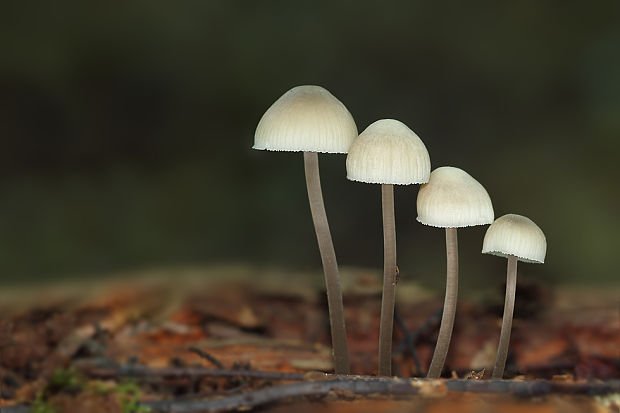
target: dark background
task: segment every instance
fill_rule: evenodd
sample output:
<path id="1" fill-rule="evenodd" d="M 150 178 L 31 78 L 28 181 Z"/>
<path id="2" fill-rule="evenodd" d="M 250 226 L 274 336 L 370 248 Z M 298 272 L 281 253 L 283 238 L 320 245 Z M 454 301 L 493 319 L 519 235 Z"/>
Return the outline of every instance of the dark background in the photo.
<path id="1" fill-rule="evenodd" d="M 555 283 L 617 283 L 620 128 L 620 2 L 536 1 L 502 2 L 274 2 L 211 0 L 179 2 L 17 2 L 0 6 L 0 277 L 3 282 L 91 276 L 135 269 L 193 265 L 232 264 L 318 270 L 320 263 L 306 197 L 301 154 L 251 151 L 255 126 L 265 110 L 286 90 L 300 84 L 324 85 L 348 107 L 361 131 L 378 118 L 391 117 L 405 122 L 425 141 L 433 167 L 448 165 L 464 168 L 489 190 L 497 216 L 512 212 L 529 216 L 544 230 L 549 244 L 545 265 L 520 265 L 523 276 Z M 325 155 L 321 157 L 324 196 L 340 263 L 347 266 L 382 268 L 380 187 L 346 181 L 344 155 Z M 416 185 L 396 189 L 400 273 L 434 287 L 444 284 L 444 231 L 415 223 Z M 479 254 L 485 227 L 460 230 L 462 288 L 501 285 L 506 260 Z"/>

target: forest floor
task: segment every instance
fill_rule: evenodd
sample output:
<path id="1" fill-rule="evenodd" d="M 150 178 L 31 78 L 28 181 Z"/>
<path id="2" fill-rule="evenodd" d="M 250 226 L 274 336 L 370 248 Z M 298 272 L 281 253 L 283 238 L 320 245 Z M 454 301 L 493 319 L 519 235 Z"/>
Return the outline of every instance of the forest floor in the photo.
<path id="1" fill-rule="evenodd" d="M 207 269 L 179 269 L 92 281 L 84 280 L 52 285 L 7 288 L 0 292 L 0 412 L 123 412 L 260 410 L 264 412 L 309 411 L 367 412 L 386 411 L 447 411 L 612 412 L 620 412 L 620 289 L 581 287 L 552 288 L 537 284 L 519 283 L 509 358 L 504 382 L 489 381 L 489 367 L 493 365 L 503 311 L 503 292 L 469 301 L 462 293 L 443 380 L 421 380 L 432 357 L 444 295 L 428 291 L 410 281 L 402 280 L 397 287 L 397 311 L 394 332 L 393 374 L 399 378 L 375 378 L 377 361 L 381 283 L 376 272 L 349 268 L 342 272 L 347 330 L 352 371 L 357 377 L 331 376 L 329 325 L 321 274 L 290 274 L 282 271 L 233 267 Z"/>

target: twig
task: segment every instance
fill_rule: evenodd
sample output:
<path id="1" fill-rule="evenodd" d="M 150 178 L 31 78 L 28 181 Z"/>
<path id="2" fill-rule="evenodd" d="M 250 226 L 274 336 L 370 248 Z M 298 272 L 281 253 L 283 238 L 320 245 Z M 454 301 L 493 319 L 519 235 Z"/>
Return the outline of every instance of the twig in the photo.
<path id="1" fill-rule="evenodd" d="M 416 369 L 416 375 L 423 375 L 421 364 L 415 347 L 421 335 L 427 331 L 432 325 L 438 323 L 442 316 L 443 308 L 434 313 L 418 328 L 412 332 L 408 330 L 400 313 L 395 308 L 394 315 L 395 319 L 402 331 L 404 336 L 400 343 L 399 343 L 395 352 L 396 353 L 404 354 L 406 348 L 408 348 L 414 362 Z"/>
<path id="2" fill-rule="evenodd" d="M 15 405 L 13 406 L 6 406 L 2 407 L 2 413 L 30 413 L 32 409 L 31 408 L 30 406 L 20 405 Z"/>
<path id="3" fill-rule="evenodd" d="M 152 368 L 141 366 L 125 366 L 121 367 L 101 368 L 82 368 L 83 373 L 93 378 L 112 379 L 119 377 L 139 377 L 143 378 L 154 377 L 187 378 L 222 377 L 240 377 L 273 380 L 288 380 L 295 381 L 304 380 L 306 376 L 300 373 L 287 373 L 266 371 L 246 370 L 214 369 L 208 369 L 199 367 L 167 368 Z"/>
<path id="4" fill-rule="evenodd" d="M 500 380 L 479 381 L 463 380 L 396 379 L 372 377 L 354 377 L 347 379 L 296 383 L 263 389 L 220 399 L 200 401 L 156 401 L 143 404 L 159 412 L 189 413 L 194 412 L 217 412 L 251 408 L 290 399 L 297 399 L 310 396 L 323 398 L 329 395 L 341 396 L 343 392 L 350 397 L 351 394 L 360 395 L 376 394 L 387 395 L 411 395 L 424 394 L 425 396 L 469 392 L 481 394 L 502 394 L 521 397 L 532 396 L 542 396 L 552 394 L 577 395 L 601 395 L 620 392 L 620 380 L 601 383 L 567 383 L 547 381 L 524 381 L 520 382 Z"/>
<path id="5" fill-rule="evenodd" d="M 160 401 L 143 404 L 158 412 L 190 413 L 195 412 L 218 412 L 245 409 L 272 403 L 290 398 L 313 397 L 326 396 L 331 392 L 345 391 L 361 395 L 373 393 L 389 394 L 391 390 L 395 394 L 415 394 L 418 390 L 403 382 L 396 385 L 380 381 L 375 382 L 357 381 L 338 381 L 310 382 L 297 383 L 290 385 L 273 387 L 215 400 L 178 403 L 174 401 Z"/>
<path id="6" fill-rule="evenodd" d="M 208 392 L 193 393 L 181 396 L 178 400 L 186 401 L 197 400 L 203 400 L 215 396 L 228 396 L 240 393 L 245 390 L 250 386 L 250 382 L 244 380 L 241 384 L 231 388 L 220 390 L 216 390 Z"/>
<path id="7" fill-rule="evenodd" d="M 395 320 L 397 324 L 403 333 L 403 338 L 399 344 L 393 354 L 404 354 L 407 348 L 414 362 L 416 369 L 416 375 L 422 375 L 422 369 L 420 361 L 415 348 L 415 341 L 413 340 L 411 332 L 407 328 L 401 315 L 397 308 L 395 308 L 394 313 Z"/>
<path id="8" fill-rule="evenodd" d="M 412 337 L 415 341 L 433 325 L 439 323 L 442 317 L 443 313 L 443 308 L 440 308 L 427 319 L 423 325 L 418 328 L 412 333 Z"/>
<path id="9" fill-rule="evenodd" d="M 224 370 L 226 369 L 224 365 L 214 356 L 207 352 L 197 347 L 192 346 L 188 350 L 200 356 L 200 357 L 205 359 L 215 366 L 218 369 Z"/>

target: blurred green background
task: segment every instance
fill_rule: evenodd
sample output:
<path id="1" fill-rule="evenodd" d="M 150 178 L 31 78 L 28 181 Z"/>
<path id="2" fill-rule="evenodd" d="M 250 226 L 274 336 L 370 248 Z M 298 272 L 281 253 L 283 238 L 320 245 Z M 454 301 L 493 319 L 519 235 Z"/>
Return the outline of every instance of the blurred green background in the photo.
<path id="1" fill-rule="evenodd" d="M 411 127 L 427 144 L 433 167 L 452 165 L 465 169 L 485 186 L 493 199 L 496 214 L 517 213 L 529 216 L 546 232 L 549 248 L 545 265 L 521 265 L 524 276 L 556 283 L 617 283 L 620 128 L 620 1 L 581 2 L 576 1 L 462 2 L 279 1 L 275 2 L 212 0 L 179 2 L 14 2 L 0 7 L 0 277 L 3 282 L 81 277 L 140 268 L 231 263 L 318 271 L 320 263 L 306 197 L 301 154 L 251 151 L 254 129 L 263 112 L 286 90 L 300 84 L 324 85 L 350 109 L 360 130 L 381 117 L 397 118 Z M 340 264 L 382 269 L 382 242 L 379 186 L 346 181 L 344 155 L 325 155 L 320 157 L 324 196 Z M 414 277 L 430 287 L 444 285 L 444 232 L 415 222 L 416 186 L 396 188 L 398 252 L 402 277 Z M 485 227 L 460 230 L 462 288 L 502 285 L 506 260 L 479 254 Z"/>

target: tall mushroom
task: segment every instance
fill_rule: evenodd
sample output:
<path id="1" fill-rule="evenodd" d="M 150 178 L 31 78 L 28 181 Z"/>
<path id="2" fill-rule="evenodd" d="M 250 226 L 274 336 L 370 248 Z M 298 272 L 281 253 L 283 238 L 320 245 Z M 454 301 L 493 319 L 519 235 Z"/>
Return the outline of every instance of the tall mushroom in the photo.
<path id="1" fill-rule="evenodd" d="M 533 221 L 526 217 L 514 214 L 507 214 L 495 220 L 487 230 L 484 238 L 482 252 L 507 258 L 508 262 L 505 301 L 502 325 L 499 344 L 492 376 L 493 378 L 502 379 L 508 352 L 514 308 L 517 277 L 517 261 L 532 263 L 544 263 L 547 245 L 544 233 Z"/>
<path id="2" fill-rule="evenodd" d="M 352 142 L 357 136 L 357 128 L 353 118 L 344 105 L 327 90 L 318 86 L 307 85 L 293 88 L 280 97 L 265 113 L 257 126 L 253 148 L 262 150 L 303 152 L 308 197 L 324 271 L 328 302 L 334 362 L 334 369 L 337 374 L 348 374 L 350 370 L 341 287 L 337 262 L 324 205 L 319 174 L 318 153 L 347 153 Z"/>
<path id="3" fill-rule="evenodd" d="M 391 358 L 393 319 L 395 300 L 396 272 L 396 241 L 393 185 L 421 184 L 428 181 L 430 172 L 430 158 L 427 150 L 421 139 L 402 122 L 392 119 L 382 119 L 373 123 L 365 129 L 350 147 L 346 163 L 348 180 L 382 185 L 382 199 L 384 246 L 384 274 L 380 326 L 378 375 L 391 376 Z"/>
<path id="4" fill-rule="evenodd" d="M 420 223 L 446 229 L 447 277 L 445 297 L 442 317 L 436 346 L 427 376 L 429 378 L 438 378 L 441 374 L 449 348 L 455 316 L 458 291 L 458 253 L 457 228 L 470 226 L 491 224 L 494 218 L 494 213 L 491 200 L 485 188 L 465 171 L 454 167 L 441 167 L 436 169 L 431 173 L 429 182 L 421 187 L 417 199 L 417 219 Z"/>

